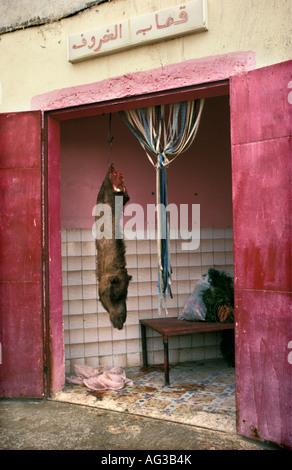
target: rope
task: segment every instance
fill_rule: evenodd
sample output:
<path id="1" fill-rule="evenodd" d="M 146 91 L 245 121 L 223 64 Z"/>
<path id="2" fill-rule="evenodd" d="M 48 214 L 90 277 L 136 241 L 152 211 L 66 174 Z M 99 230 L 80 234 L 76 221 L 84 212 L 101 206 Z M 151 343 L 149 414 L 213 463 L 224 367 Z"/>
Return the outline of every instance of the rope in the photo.
<path id="1" fill-rule="evenodd" d="M 108 135 L 108 144 L 110 144 L 110 147 L 108 155 L 107 164 L 109 164 L 111 152 L 112 150 L 113 140 L 113 136 L 111 136 L 111 120 L 112 116 L 110 112 L 109 118 L 109 122 Z"/>
<path id="2" fill-rule="evenodd" d="M 170 260 L 169 233 L 169 215 L 166 209 L 168 204 L 167 185 L 167 176 L 166 169 L 181 153 L 186 151 L 190 147 L 194 140 L 198 130 L 204 104 L 204 99 L 171 104 L 167 106 L 163 105 L 133 110 L 121 111 L 120 115 L 125 123 L 131 131 L 138 139 L 146 154 L 150 162 L 156 169 L 157 215 L 157 240 L 158 262 L 158 286 L 159 300 L 158 309 L 160 314 L 162 306 L 167 310 L 166 303 L 166 291 L 172 298 L 171 285 L 171 276 L 172 272 Z M 163 206 L 164 210 L 160 210 Z"/>

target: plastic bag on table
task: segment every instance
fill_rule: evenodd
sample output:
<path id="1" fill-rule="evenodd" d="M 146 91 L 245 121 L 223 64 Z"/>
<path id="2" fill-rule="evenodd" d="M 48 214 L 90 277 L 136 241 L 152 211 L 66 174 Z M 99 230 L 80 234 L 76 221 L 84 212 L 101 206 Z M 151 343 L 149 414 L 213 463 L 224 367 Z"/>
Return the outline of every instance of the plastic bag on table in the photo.
<path id="1" fill-rule="evenodd" d="M 206 308 L 203 302 L 201 294 L 204 290 L 209 288 L 210 284 L 207 275 L 203 275 L 201 279 L 199 279 L 193 291 L 187 300 L 182 311 L 178 314 L 178 319 L 192 321 L 204 321 L 206 318 Z"/>

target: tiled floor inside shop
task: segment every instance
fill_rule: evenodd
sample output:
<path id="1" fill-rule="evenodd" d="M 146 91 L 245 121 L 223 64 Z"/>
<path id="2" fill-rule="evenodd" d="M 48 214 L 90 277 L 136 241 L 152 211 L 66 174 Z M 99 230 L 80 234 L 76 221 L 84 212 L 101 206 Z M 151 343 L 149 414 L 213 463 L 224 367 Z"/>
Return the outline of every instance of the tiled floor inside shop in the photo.
<path id="1" fill-rule="evenodd" d="M 182 363 L 170 366 L 170 386 L 164 386 L 164 371 L 162 365 L 150 366 L 146 368 L 140 367 L 131 367 L 124 369 L 127 377 L 133 381 L 133 385 L 128 385 L 120 390 L 91 391 L 83 385 L 74 385 L 66 383 L 65 388 L 54 396 L 53 400 L 85 405 L 114 411 L 123 412 L 213 429 L 229 432 L 235 432 L 235 368 L 231 367 L 222 359 Z"/>

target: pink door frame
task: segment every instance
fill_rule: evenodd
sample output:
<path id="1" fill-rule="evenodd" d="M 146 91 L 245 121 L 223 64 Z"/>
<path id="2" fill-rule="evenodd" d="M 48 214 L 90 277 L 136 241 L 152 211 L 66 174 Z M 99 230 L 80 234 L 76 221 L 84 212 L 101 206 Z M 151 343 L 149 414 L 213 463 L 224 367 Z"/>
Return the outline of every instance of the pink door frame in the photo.
<path id="1" fill-rule="evenodd" d="M 93 83 L 60 89 L 33 97 L 31 103 L 31 110 L 56 111 L 64 111 L 55 115 L 59 119 L 68 119 L 72 117 L 90 116 L 88 105 L 94 105 L 102 106 L 112 105 L 112 112 L 125 108 L 125 103 L 130 103 L 131 107 L 141 107 L 147 100 L 147 106 L 151 105 L 151 94 L 155 100 L 161 102 L 168 102 L 170 92 L 178 91 L 179 99 L 187 99 L 188 88 L 200 86 L 200 97 L 211 96 L 208 86 L 212 85 L 216 88 L 220 82 L 240 73 L 255 69 L 255 54 L 251 52 L 238 52 L 190 60 L 180 63 L 161 67 L 157 69 L 129 74 Z M 96 114 L 95 106 L 93 106 L 92 114 Z"/>
<path id="2" fill-rule="evenodd" d="M 35 397 L 39 398 L 43 397 L 45 376 L 44 371 L 46 360 L 43 348 L 43 284 L 42 261 L 42 172 L 41 149 L 41 111 L 0 114 L 0 183 L 1 193 L 0 216 L 0 378 L 0 396 L 5 398 L 24 397 Z"/>
<path id="3" fill-rule="evenodd" d="M 239 433 L 248 437 L 275 442 L 284 447 L 292 448 L 292 366 L 287 357 L 292 336 L 292 262 L 291 239 L 292 179 L 291 151 L 292 107 L 289 101 L 289 86 L 292 76 L 292 59 L 234 77 L 230 81 L 233 211 L 235 300 L 237 321 L 236 336 L 236 378 L 237 428 Z"/>
<path id="4" fill-rule="evenodd" d="M 46 249 L 46 299 L 45 310 L 46 322 L 45 347 L 50 367 L 46 395 L 49 396 L 62 388 L 65 381 L 63 335 L 61 248 L 60 183 L 60 150 L 59 145 L 60 121 L 70 119 L 157 104 L 173 102 L 191 99 L 224 95 L 229 95 L 229 77 L 255 68 L 255 54 L 251 52 L 240 52 L 192 60 L 144 72 L 139 72 L 90 84 L 62 89 L 36 96 L 32 99 L 31 108 L 43 111 L 44 115 L 46 148 L 45 153 L 45 221 L 47 238 Z"/>

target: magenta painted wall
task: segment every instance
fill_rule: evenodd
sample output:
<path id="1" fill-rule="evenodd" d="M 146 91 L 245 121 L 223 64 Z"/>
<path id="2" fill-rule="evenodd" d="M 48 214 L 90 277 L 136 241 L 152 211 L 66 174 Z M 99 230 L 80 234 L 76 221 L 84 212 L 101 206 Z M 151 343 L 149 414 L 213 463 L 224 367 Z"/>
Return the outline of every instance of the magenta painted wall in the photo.
<path id="1" fill-rule="evenodd" d="M 232 226 L 231 166 L 229 96 L 206 99 L 199 130 L 194 143 L 188 151 L 180 155 L 170 166 L 168 171 L 169 203 L 184 204 L 200 204 L 201 212 L 201 226 L 211 226 L 219 228 Z M 107 142 L 108 134 L 109 114 L 85 118 L 65 121 L 61 125 L 61 210 L 62 228 L 91 228 L 94 221 L 92 212 L 100 186 L 107 170 L 107 160 L 110 147 Z M 142 204 L 145 209 L 146 204 L 155 204 L 155 171 L 138 141 L 131 133 L 118 114 L 113 114 L 111 130 L 114 140 L 110 159 L 118 171 L 123 173 L 132 203 Z"/>

